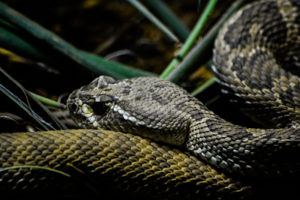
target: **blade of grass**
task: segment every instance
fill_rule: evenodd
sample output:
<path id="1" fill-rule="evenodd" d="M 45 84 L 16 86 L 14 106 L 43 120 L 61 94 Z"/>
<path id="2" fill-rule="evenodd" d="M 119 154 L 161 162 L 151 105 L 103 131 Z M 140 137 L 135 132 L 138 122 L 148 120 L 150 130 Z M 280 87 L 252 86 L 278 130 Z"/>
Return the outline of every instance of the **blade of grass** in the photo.
<path id="1" fill-rule="evenodd" d="M 14 27 L 3 20 L 0 20 L 0 43 L 1 47 L 5 48 L 25 57 L 27 57 L 36 60 L 42 60 L 48 62 L 52 61 L 51 60 L 47 55 L 43 53 L 39 50 L 31 43 L 31 44 L 26 41 L 18 36 L 18 31 L 20 32 L 22 31 L 18 30 Z"/>
<path id="2" fill-rule="evenodd" d="M 158 18 L 162 20 L 166 26 L 167 26 L 174 32 L 181 42 L 184 42 L 188 36 L 189 35 L 189 31 L 188 29 L 179 19 L 167 6 L 165 3 L 160 0 L 141 0 L 144 4 L 144 5 L 155 13 L 158 17 Z"/>
<path id="3" fill-rule="evenodd" d="M 212 77 L 204 83 L 199 87 L 193 91 L 192 90 L 191 95 L 195 96 L 202 92 L 203 91 L 211 86 L 216 81 L 215 77 Z"/>
<path id="4" fill-rule="evenodd" d="M 55 65 L 57 60 L 62 60 L 56 58 L 54 54 L 49 53 L 42 48 L 37 47 L 33 43 L 26 40 L 22 38 L 21 34 L 17 32 L 6 27 L 2 27 L 0 22 L 0 44 L 5 48 L 9 50 L 17 53 L 22 56 L 32 58 L 32 59 L 41 61 Z M 154 74 L 130 67 L 119 63 L 108 61 L 99 56 L 86 52 L 78 50 L 86 59 L 90 59 L 97 63 L 97 65 L 103 67 L 91 68 L 94 73 L 99 74 L 104 74 L 112 76 L 115 78 L 120 79 L 129 78 L 139 76 L 155 76 Z"/>
<path id="5" fill-rule="evenodd" d="M 119 67 L 119 69 L 124 69 L 124 71 L 134 71 L 136 76 L 148 76 L 152 74 L 145 72 L 141 70 L 136 70 L 127 66 L 115 63 L 108 65 L 109 61 L 106 62 L 106 65 L 102 65 L 95 61 L 95 59 L 89 59 L 86 55 L 86 53 L 84 53 L 62 39 L 55 34 L 47 30 L 35 22 L 27 18 L 21 14 L 4 4 L 4 3 L 0 2 L 0 16 L 17 27 L 33 36 L 37 39 L 49 45 L 56 50 L 66 57 L 87 68 L 97 73 L 102 73 L 118 78 L 122 77 L 125 78 L 129 78 L 124 75 L 114 72 L 114 68 L 117 64 Z M 134 72 L 130 72 L 131 74 Z"/>
<path id="6" fill-rule="evenodd" d="M 53 130 L 55 129 L 51 124 L 47 122 L 35 112 L 24 102 L 10 91 L 4 85 L 0 84 L 0 92 L 1 92 L 8 97 L 13 101 L 20 107 L 29 115 L 32 116 L 33 119 L 35 119 L 35 121 L 39 123 L 39 125 L 43 127 L 44 130 Z"/>
<path id="7" fill-rule="evenodd" d="M 0 168 L 0 172 L 2 172 L 15 169 L 35 169 L 44 170 L 60 174 L 67 177 L 71 177 L 70 175 L 62 171 L 54 169 L 47 167 L 40 166 L 26 165 L 21 165 L 19 166 L 15 166 Z"/>
<path id="8" fill-rule="evenodd" d="M 2 25 L 0 22 L 0 42 L 1 46 L 22 56 L 31 58 L 32 59 L 49 63 L 55 66 L 57 58 L 53 54 L 49 53 L 42 48 L 36 47 L 33 43 L 23 39 L 15 30 L 5 26 L 5 27 L 1 26 Z M 94 73 L 99 74 L 104 74 L 112 76 L 118 79 L 122 79 L 134 77 L 139 76 L 155 76 L 154 74 L 137 69 L 132 68 L 132 67 L 121 64 L 114 62 L 108 61 L 99 56 L 83 51 L 79 52 L 86 58 L 84 59 L 92 60 L 97 63 L 97 65 L 103 67 L 91 68 Z"/>
<path id="9" fill-rule="evenodd" d="M 33 98 L 31 96 L 25 88 L 12 77 L 8 74 L 0 67 L 0 81 L 1 79 L 0 88 L 0 92 L 10 99 L 28 115 L 25 116 L 29 116 L 31 120 L 32 119 L 44 130 L 66 129 L 66 126 L 59 121 L 47 108 Z"/>
<path id="10" fill-rule="evenodd" d="M 174 35 L 172 31 L 167 28 L 162 22 L 149 11 L 143 4 L 136 0 L 126 0 L 130 3 L 146 17 L 154 24 L 164 33 L 172 40 L 177 43 L 179 40 L 176 35 Z"/>
<path id="11" fill-rule="evenodd" d="M 168 76 L 167 79 L 170 81 L 175 82 L 175 83 L 179 81 L 183 74 L 190 70 L 194 67 L 196 67 L 206 62 L 211 57 L 212 47 L 213 49 L 214 40 L 216 37 L 218 32 L 221 27 L 230 16 L 237 11 L 237 10 L 248 2 L 250 1 L 246 0 L 241 0 L 234 3 L 233 3 L 223 16 L 218 21 L 203 38 L 200 42 L 198 42 L 186 56 L 178 65 Z M 202 63 L 195 64 L 200 61 Z"/>
<path id="12" fill-rule="evenodd" d="M 45 104 L 55 107 L 64 108 L 64 105 L 63 105 L 58 102 L 47 98 L 39 95 L 32 92 L 28 91 L 29 94 L 39 101 Z"/>
<path id="13" fill-rule="evenodd" d="M 217 0 L 210 0 L 207 5 L 204 11 L 193 29 L 191 33 L 184 44 L 180 50 L 178 54 L 171 62 L 160 76 L 162 78 L 167 78 L 167 77 L 174 69 L 177 66 L 181 59 L 183 59 L 188 52 L 190 50 L 197 39 L 199 35 L 199 34 L 208 18 L 209 14 L 211 13 L 215 6 L 217 2 Z"/>

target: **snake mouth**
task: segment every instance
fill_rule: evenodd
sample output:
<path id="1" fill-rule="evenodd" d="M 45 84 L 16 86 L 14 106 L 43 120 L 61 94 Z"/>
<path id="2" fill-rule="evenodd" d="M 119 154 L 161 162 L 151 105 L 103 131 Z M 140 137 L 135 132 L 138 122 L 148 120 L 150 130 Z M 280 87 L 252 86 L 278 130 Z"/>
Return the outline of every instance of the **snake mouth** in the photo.
<path id="1" fill-rule="evenodd" d="M 85 102 L 81 99 L 79 98 L 80 90 L 81 89 L 77 90 L 74 90 L 69 96 L 69 97 L 67 101 L 67 107 L 71 116 L 76 123 L 79 127 L 88 128 L 97 128 L 98 126 L 98 124 L 96 120 L 96 117 L 92 108 Z"/>
<path id="2" fill-rule="evenodd" d="M 69 112 L 70 112 L 73 119 L 77 124 L 79 127 L 86 128 L 92 128 L 96 129 L 100 128 L 100 126 L 99 121 L 105 116 L 109 109 L 109 107 L 102 103 L 87 102 L 83 103 L 82 101 L 78 99 L 74 99 L 68 106 Z"/>
<path id="3" fill-rule="evenodd" d="M 104 118 L 111 109 L 113 106 L 113 102 L 117 100 L 112 97 L 113 96 L 97 94 L 99 95 L 90 95 L 86 94 L 82 95 L 83 94 L 81 89 L 72 92 L 69 97 L 67 102 L 67 106 L 70 113 L 73 119 L 77 124 L 79 127 L 88 128 L 98 129 L 101 127 L 99 123 L 100 123 L 101 119 Z"/>
<path id="4" fill-rule="evenodd" d="M 79 109 L 79 111 L 78 109 L 80 115 L 84 117 L 86 120 L 86 121 L 85 125 L 89 127 L 92 126 L 92 128 L 99 128 L 99 124 L 97 119 L 98 117 L 95 113 L 92 107 L 87 104 L 83 104 Z"/>

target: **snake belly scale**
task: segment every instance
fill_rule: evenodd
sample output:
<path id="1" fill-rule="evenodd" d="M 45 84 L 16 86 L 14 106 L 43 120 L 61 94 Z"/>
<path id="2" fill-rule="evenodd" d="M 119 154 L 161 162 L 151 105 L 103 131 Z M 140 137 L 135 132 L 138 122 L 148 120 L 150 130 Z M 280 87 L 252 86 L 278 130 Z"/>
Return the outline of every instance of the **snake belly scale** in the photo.
<path id="1" fill-rule="evenodd" d="M 224 120 L 205 107 L 202 103 L 174 84 L 167 81 L 151 77 L 143 77 L 119 81 L 107 76 L 101 76 L 86 86 L 72 92 L 68 100 L 68 109 L 79 126 L 87 129 L 24 133 L 0 133 L 0 191 L 27 191 L 39 186 L 46 176 L 38 177 L 36 172 L 42 169 L 29 166 L 39 166 L 72 174 L 74 170 L 91 177 L 97 182 L 109 178 L 120 190 L 148 194 L 152 197 L 164 198 L 181 197 L 197 199 L 236 199 L 251 198 L 252 188 L 245 180 L 254 180 L 290 178 L 299 181 L 300 171 L 300 125 L 300 84 L 299 80 L 300 50 L 300 2 L 296 0 L 268 0 L 254 3 L 242 9 L 229 20 L 220 31 L 215 43 L 213 58 L 214 71 L 225 93 L 229 94 L 232 99 L 239 102 L 246 113 L 252 115 L 256 114 L 254 120 L 274 128 L 264 129 L 257 129 L 238 126 Z"/>

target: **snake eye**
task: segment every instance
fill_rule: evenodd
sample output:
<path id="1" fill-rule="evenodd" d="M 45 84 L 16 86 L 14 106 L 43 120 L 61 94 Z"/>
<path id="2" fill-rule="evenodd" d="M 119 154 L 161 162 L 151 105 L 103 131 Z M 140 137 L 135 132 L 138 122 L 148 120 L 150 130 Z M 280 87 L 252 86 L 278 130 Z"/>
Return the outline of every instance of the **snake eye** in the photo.
<path id="1" fill-rule="evenodd" d="M 98 116 L 102 116 L 106 114 L 110 108 L 110 106 L 103 102 L 96 102 L 93 104 L 89 106 L 93 109 L 94 114 Z"/>
<path id="2" fill-rule="evenodd" d="M 94 113 L 99 116 L 102 116 L 108 112 L 110 108 L 111 103 L 112 103 L 117 100 L 112 96 L 110 95 L 101 95 L 95 98 L 95 102 L 91 105 L 91 109 L 92 108 Z"/>

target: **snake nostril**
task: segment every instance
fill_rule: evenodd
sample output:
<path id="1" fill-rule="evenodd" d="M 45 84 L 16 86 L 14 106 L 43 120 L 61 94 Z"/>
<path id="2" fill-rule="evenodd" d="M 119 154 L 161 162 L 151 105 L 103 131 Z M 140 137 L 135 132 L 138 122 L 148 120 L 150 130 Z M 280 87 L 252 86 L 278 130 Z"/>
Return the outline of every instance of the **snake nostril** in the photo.
<path id="1" fill-rule="evenodd" d="M 77 107 L 75 104 L 68 104 L 68 109 L 70 113 L 74 113 L 72 112 L 76 111 Z"/>

